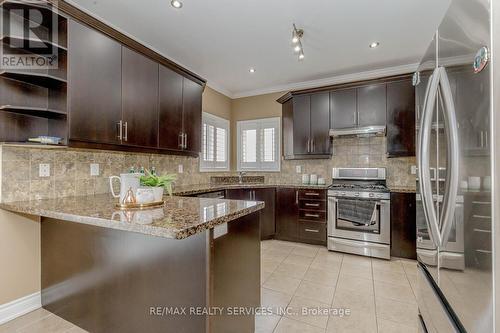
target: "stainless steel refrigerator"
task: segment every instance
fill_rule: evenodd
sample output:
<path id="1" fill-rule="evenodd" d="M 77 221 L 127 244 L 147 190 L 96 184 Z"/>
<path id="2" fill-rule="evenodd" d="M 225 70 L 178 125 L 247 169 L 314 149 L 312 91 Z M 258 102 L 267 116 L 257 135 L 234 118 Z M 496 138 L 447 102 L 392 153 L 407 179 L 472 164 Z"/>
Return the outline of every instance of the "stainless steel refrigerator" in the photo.
<path id="1" fill-rule="evenodd" d="M 417 245 L 418 271 L 417 296 L 422 332 L 494 332 L 493 252 L 492 183 L 492 105 L 491 24 L 491 3 L 484 0 L 453 0 L 428 49 L 414 77 L 416 93 L 417 163 Z"/>

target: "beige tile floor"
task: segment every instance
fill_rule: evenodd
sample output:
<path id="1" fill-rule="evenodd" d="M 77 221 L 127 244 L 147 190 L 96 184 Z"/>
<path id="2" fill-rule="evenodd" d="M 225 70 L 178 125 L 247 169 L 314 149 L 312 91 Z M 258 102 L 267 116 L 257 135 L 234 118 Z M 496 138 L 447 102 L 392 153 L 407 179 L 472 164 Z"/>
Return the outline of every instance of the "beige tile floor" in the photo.
<path id="1" fill-rule="evenodd" d="M 324 247 L 273 240 L 261 242 L 262 250 L 261 257 L 262 267 L 261 292 L 262 306 L 272 309 L 273 314 L 256 317 L 256 333 L 332 333 L 336 332 L 345 333 L 412 333 L 417 332 L 417 307 L 414 292 L 416 281 L 416 262 L 396 259 L 389 261 L 331 252 Z M 19 333 L 41 332 L 46 333 L 80 333 L 85 331 L 43 309 L 39 309 L 0 326 L 0 333 L 14 332 Z"/>
<path id="2" fill-rule="evenodd" d="M 394 259 L 389 261 L 331 252 L 324 247 L 272 240 L 262 242 L 261 262 L 262 270 L 261 288 L 262 306 L 271 308 L 274 314 L 258 316 L 256 320 L 256 332 L 261 333 L 308 333 L 331 333 L 335 332 L 346 333 L 354 332 L 359 333 L 410 333 L 417 332 L 417 307 L 415 295 L 416 277 L 416 261 Z"/>

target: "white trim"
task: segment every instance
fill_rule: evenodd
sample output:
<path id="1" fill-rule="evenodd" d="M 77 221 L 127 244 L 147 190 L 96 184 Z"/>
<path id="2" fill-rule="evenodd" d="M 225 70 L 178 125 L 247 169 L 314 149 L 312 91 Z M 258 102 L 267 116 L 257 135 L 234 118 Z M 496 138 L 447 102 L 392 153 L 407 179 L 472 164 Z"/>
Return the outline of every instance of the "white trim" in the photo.
<path id="1" fill-rule="evenodd" d="M 230 97 L 234 99 L 239 98 L 279 92 L 286 92 L 292 90 L 297 90 L 318 87 L 337 84 L 359 81 L 378 78 L 386 76 L 404 74 L 413 72 L 418 68 L 418 63 L 385 68 L 361 72 L 335 76 L 327 78 L 321 79 L 288 84 L 279 85 L 266 88 L 234 93 Z"/>
<path id="2" fill-rule="evenodd" d="M 237 171 L 254 172 L 281 172 L 281 117 L 270 117 L 268 118 L 262 118 L 258 119 L 246 120 L 237 121 L 236 127 L 237 127 L 236 133 L 237 139 Z M 241 128 L 247 124 L 257 123 L 260 125 L 266 123 L 272 123 L 276 122 L 276 126 L 277 132 L 276 134 L 277 138 L 277 145 L 276 150 L 277 154 L 276 158 L 277 168 L 269 169 L 258 167 L 254 169 L 252 168 L 241 168 L 241 157 L 240 153 L 241 147 Z M 259 160 L 256 165 L 261 163 Z M 257 143 L 259 146 L 259 139 Z M 256 150 L 259 152 L 259 149 Z"/>
<path id="3" fill-rule="evenodd" d="M 200 155 L 199 162 L 199 172 L 226 172 L 230 170 L 231 160 L 230 162 L 231 136 L 230 122 L 228 119 L 217 116 L 208 112 L 202 111 L 202 127 L 205 120 L 210 120 L 214 123 L 212 125 L 223 127 L 222 124 L 226 125 L 226 148 L 227 146 L 226 152 L 226 156 L 227 166 L 218 168 L 214 167 L 204 167 L 203 164 L 204 163 L 203 158 L 203 146 L 202 151 Z M 202 128 L 199 130 L 203 132 Z M 216 151 L 213 152 L 216 154 Z"/>
<path id="4" fill-rule="evenodd" d="M 37 292 L 30 295 L 25 296 L 7 303 L 0 305 L 0 325 L 16 318 L 30 312 L 35 310 L 41 307 L 41 292 Z"/>

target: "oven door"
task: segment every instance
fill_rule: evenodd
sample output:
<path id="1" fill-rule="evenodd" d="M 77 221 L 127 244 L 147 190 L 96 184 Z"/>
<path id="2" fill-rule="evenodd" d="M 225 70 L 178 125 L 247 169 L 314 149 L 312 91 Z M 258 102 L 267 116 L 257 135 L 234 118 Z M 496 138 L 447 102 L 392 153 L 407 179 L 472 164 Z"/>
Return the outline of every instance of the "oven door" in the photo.
<path id="1" fill-rule="evenodd" d="M 328 197 L 328 236 L 349 239 L 388 244 L 390 244 L 390 200 L 375 200 L 355 198 L 350 198 Z"/>

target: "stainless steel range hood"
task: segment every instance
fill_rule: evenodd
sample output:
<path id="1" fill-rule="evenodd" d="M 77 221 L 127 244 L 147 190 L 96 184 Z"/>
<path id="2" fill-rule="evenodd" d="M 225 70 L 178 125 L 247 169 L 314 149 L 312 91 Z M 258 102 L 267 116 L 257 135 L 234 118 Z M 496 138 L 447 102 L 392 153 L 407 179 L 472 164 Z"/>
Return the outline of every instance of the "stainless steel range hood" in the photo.
<path id="1" fill-rule="evenodd" d="M 384 136 L 386 131 L 386 126 L 379 125 L 377 126 L 373 126 L 357 127 L 342 129 L 330 129 L 329 134 L 331 137 L 348 136 Z"/>

